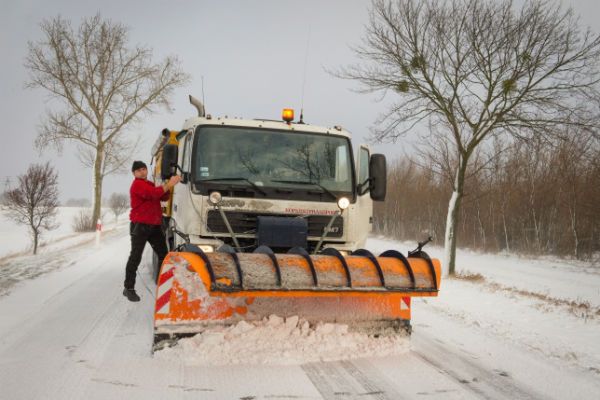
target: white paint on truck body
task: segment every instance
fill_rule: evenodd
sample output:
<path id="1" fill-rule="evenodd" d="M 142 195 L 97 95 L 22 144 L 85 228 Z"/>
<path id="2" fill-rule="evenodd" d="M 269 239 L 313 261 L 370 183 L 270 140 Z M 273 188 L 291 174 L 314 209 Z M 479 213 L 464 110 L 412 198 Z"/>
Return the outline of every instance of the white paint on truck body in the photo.
<path id="1" fill-rule="evenodd" d="M 209 211 L 216 208 L 208 202 L 208 195 L 203 195 L 194 190 L 192 183 L 180 183 L 175 187 L 172 206 L 171 223 L 179 230 L 189 235 L 192 243 L 198 245 L 210 245 L 216 247 L 223 243 L 223 239 L 231 237 L 228 233 L 212 233 L 206 224 Z M 265 120 L 254 120 L 231 118 L 214 118 L 194 117 L 185 121 L 182 131 L 188 132 L 179 138 L 179 156 L 178 163 L 187 173 L 191 168 L 193 155 L 191 151 L 196 129 L 202 126 L 217 126 L 251 128 L 293 132 L 299 135 L 308 134 L 330 135 L 346 138 L 351 143 L 351 134 L 339 126 L 329 128 L 304 124 L 288 124 L 284 122 Z M 302 216 L 321 215 L 330 216 L 340 211 L 336 201 L 308 201 L 304 199 L 290 199 L 232 197 L 224 196 L 220 205 L 224 212 L 236 212 L 261 213 L 280 216 Z M 368 192 L 359 197 L 356 187 L 358 183 L 359 158 L 358 154 L 352 154 L 352 168 L 354 199 L 347 209 L 343 211 L 343 233 L 341 237 L 325 238 L 324 247 L 333 247 L 345 251 L 351 251 L 364 247 L 365 241 L 372 228 L 372 201 Z M 254 238 L 256 233 L 235 234 L 240 238 Z M 319 240 L 321 236 L 309 236 L 308 240 L 314 242 Z M 182 243 L 182 239 L 175 235 L 175 245 Z M 185 144 L 189 147 L 184 151 Z"/>

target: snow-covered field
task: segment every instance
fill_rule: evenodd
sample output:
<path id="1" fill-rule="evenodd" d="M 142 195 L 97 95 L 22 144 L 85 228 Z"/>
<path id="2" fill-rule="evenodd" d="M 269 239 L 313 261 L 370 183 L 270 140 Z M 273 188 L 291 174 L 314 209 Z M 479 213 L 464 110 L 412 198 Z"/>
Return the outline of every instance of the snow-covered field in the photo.
<path id="1" fill-rule="evenodd" d="M 18 225 L 7 217 L 9 211 L 5 210 L 0 210 L 0 259 L 7 256 L 31 252 L 32 246 L 32 240 L 25 225 Z M 72 226 L 74 218 L 87 209 L 76 207 L 58 207 L 58 211 L 56 219 L 58 225 L 55 230 L 45 231 L 41 234 L 40 250 L 43 251 L 44 246 L 48 244 L 55 246 L 60 242 L 66 242 L 68 246 L 74 244 L 73 238 L 77 242 L 80 235 L 74 231 Z M 103 214 L 105 228 L 112 229 L 115 224 L 115 219 L 113 214 L 108 209 L 104 209 Z M 127 215 L 120 215 L 119 222 L 127 220 Z"/>
<path id="2" fill-rule="evenodd" d="M 129 304 L 120 293 L 129 244 L 125 223 L 105 234 L 100 247 L 95 247 L 92 236 L 68 248 L 50 244 L 37 256 L 14 256 L 5 258 L 0 266 L 0 286 L 14 278 L 15 268 L 31 272 L 19 282 L 11 282 L 0 299 L 0 398 L 15 399 L 246 399 L 392 399 L 411 398 L 470 399 L 488 398 L 577 399 L 600 398 L 600 267 L 589 264 L 458 251 L 460 279 L 443 279 L 439 297 L 413 301 L 413 333 L 410 339 L 404 337 L 379 339 L 355 335 L 339 325 L 306 326 L 301 320 L 272 318 L 259 324 L 241 324 L 188 339 L 176 347 L 151 354 L 154 287 L 145 268 L 141 270 L 137 288 L 143 301 Z M 391 247 L 406 252 L 414 245 L 372 237 L 366 246 L 376 254 Z M 442 257 L 443 249 L 425 248 L 433 257 Z M 55 266 L 41 275 L 33 272 L 49 263 Z M 0 232 L 12 232 L 2 222 Z"/>

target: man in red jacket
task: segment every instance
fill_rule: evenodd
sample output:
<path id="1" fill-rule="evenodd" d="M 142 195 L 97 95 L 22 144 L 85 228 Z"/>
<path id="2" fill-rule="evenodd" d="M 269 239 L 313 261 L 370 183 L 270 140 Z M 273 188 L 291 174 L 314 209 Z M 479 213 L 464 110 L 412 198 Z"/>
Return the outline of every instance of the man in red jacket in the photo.
<path id="1" fill-rule="evenodd" d="M 178 176 L 174 176 L 161 186 L 155 186 L 153 182 L 147 180 L 148 171 L 146 164 L 141 161 L 133 161 L 132 171 L 135 178 L 130 189 L 130 198 L 131 204 L 130 221 L 131 250 L 126 267 L 123 295 L 127 297 L 129 301 L 138 302 L 140 298 L 135 291 L 136 274 L 146 242 L 150 243 L 161 264 L 168 251 L 165 236 L 161 228 L 162 218 L 162 211 L 160 202 L 169 199 L 169 192 L 182 178 Z"/>

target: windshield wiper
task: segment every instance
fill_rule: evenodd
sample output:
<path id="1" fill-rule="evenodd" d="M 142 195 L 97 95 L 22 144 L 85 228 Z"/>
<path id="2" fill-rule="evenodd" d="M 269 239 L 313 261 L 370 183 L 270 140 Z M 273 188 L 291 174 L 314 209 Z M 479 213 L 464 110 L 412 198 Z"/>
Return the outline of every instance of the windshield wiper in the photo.
<path id="1" fill-rule="evenodd" d="M 261 189 L 258 185 L 249 179 L 244 177 L 223 177 L 221 178 L 202 179 L 198 181 L 201 182 L 223 181 L 244 181 L 250 184 L 253 188 L 264 196 L 266 196 L 267 195 L 265 191 Z"/>
<path id="2" fill-rule="evenodd" d="M 292 184 L 307 185 L 311 185 L 316 186 L 322 189 L 324 194 L 325 193 L 329 195 L 335 200 L 337 200 L 337 196 L 325 187 L 320 184 L 316 182 L 310 181 L 306 181 L 284 180 L 271 180 L 271 182 L 282 183 Z"/>

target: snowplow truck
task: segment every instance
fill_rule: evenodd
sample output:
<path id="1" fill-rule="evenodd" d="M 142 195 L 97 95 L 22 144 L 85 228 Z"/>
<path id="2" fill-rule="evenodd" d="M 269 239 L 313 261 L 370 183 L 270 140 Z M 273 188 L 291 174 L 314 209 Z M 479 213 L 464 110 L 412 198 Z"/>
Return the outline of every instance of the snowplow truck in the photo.
<path id="1" fill-rule="evenodd" d="M 282 317 L 297 316 L 314 324 L 319 321 L 345 323 L 352 329 L 379 333 L 403 329 L 410 332 L 411 298 L 415 296 L 437 296 L 440 280 L 440 263 L 421 250 L 424 243 L 405 255 L 394 249 L 376 255 L 363 248 L 373 223 L 373 201 L 383 201 L 386 194 L 386 163 L 384 155 L 371 153 L 365 144 L 353 152 L 350 133 L 339 126 L 327 128 L 294 121 L 293 110 L 284 109 L 281 120 L 223 118 L 206 115 L 203 104 L 190 95 L 190 102 L 198 109 L 198 116 L 186 120 L 182 129 L 175 131 L 164 129 L 153 147 L 154 178 L 157 184 L 179 173 L 182 179 L 163 206 L 163 226 L 170 251 L 160 266 L 153 260 L 157 285 L 154 325 L 154 349 L 167 345 L 181 337 L 200 333 L 208 327 L 262 319 L 272 313 Z"/>

